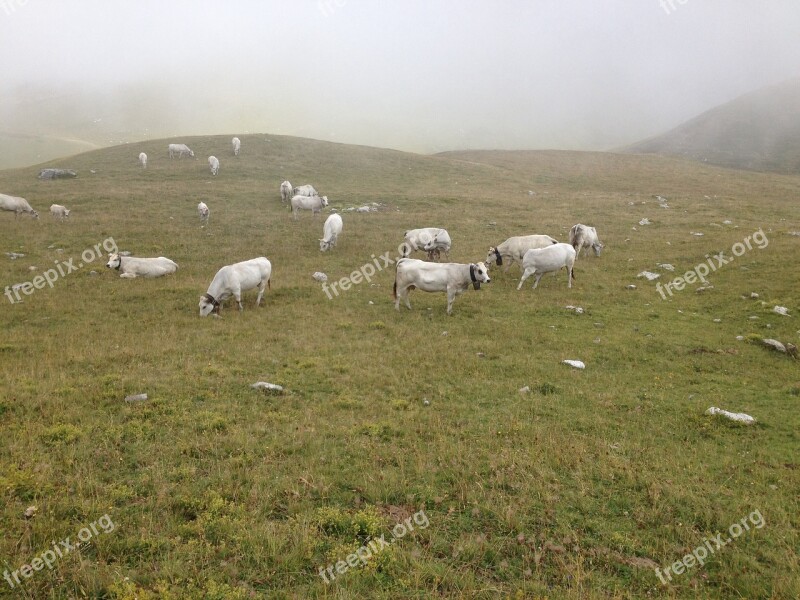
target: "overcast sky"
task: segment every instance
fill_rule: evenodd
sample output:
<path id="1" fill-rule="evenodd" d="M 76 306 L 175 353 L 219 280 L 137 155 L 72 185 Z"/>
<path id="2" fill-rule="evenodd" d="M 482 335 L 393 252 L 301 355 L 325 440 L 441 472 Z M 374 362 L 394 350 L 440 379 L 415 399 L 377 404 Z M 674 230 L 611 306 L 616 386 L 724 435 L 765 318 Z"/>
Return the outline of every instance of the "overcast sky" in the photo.
<path id="1" fill-rule="evenodd" d="M 103 96 L 102 114 L 107 118 L 115 111 L 135 116 L 142 135 L 268 132 L 427 152 L 461 148 L 549 148 L 608 149 L 660 133 L 705 110 L 754 89 L 800 75 L 800 5 L 797 0 L 671 0 L 617 0 L 232 0 L 227 2 L 202 0 L 0 0 L 0 96 L 12 97 L 21 88 L 49 91 L 50 105 L 93 94 Z M 6 117 L 0 132 L 27 122 Z"/>

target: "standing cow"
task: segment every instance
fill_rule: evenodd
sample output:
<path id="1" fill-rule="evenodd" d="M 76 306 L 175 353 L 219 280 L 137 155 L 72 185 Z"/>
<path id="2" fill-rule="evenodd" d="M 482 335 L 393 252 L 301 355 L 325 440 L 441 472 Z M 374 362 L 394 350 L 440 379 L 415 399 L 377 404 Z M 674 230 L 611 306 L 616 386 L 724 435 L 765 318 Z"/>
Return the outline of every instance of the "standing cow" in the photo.
<path id="1" fill-rule="evenodd" d="M 240 139 L 237 137 L 233 137 L 232 140 L 232 148 L 234 156 L 239 156 L 240 153 L 241 143 Z"/>
<path id="2" fill-rule="evenodd" d="M 209 168 L 212 175 L 215 176 L 218 174 L 220 166 L 219 160 L 214 156 L 209 156 L 208 159 Z"/>
<path id="3" fill-rule="evenodd" d="M 576 256 L 575 250 L 570 244 L 558 243 L 544 248 L 527 250 L 523 258 L 523 273 L 518 285 L 518 291 L 527 278 L 534 274 L 535 278 L 533 289 L 536 289 L 541 278 L 545 273 L 558 271 L 562 268 L 566 268 L 568 276 L 568 288 L 571 288 L 574 277 L 573 269 Z"/>
<path id="4" fill-rule="evenodd" d="M 604 246 L 598 237 L 595 227 L 591 227 L 581 224 L 576 224 L 570 229 L 569 236 L 569 242 L 576 251 L 576 259 L 583 249 L 585 254 L 589 247 L 594 251 L 595 255 L 599 257 Z"/>
<path id="5" fill-rule="evenodd" d="M 495 247 L 490 247 L 487 255 L 486 264 L 491 267 L 495 263 L 499 266 L 503 266 L 505 273 L 515 261 L 521 265 L 525 254 L 529 249 L 542 248 L 552 245 L 557 244 L 557 240 L 547 235 L 535 235 L 515 236 L 509 238 L 502 243 Z"/>
<path id="6" fill-rule="evenodd" d="M 452 306 L 456 297 L 466 291 L 471 284 L 476 290 L 480 288 L 480 284 L 491 282 L 486 266 L 482 263 L 472 264 L 444 263 L 434 263 L 408 258 L 402 258 L 396 262 L 396 277 L 393 289 L 396 310 L 399 310 L 400 301 L 404 300 L 407 308 L 412 309 L 408 297 L 408 292 L 415 288 L 428 292 L 447 292 L 447 315 L 452 314 Z"/>
<path id="7" fill-rule="evenodd" d="M 146 153 L 142 152 L 139 155 L 139 162 L 142 168 L 145 169 L 147 168 L 147 162 L 148 158 Z"/>
<path id="8" fill-rule="evenodd" d="M 30 214 L 34 218 L 38 219 L 39 215 L 24 198 L 0 194 L 0 210 L 3 210 L 15 213 L 15 218 L 19 216 L 19 214 L 24 213 Z"/>
<path id="9" fill-rule="evenodd" d="M 53 217 L 61 221 L 69 217 L 71 211 L 65 207 L 57 204 L 53 204 L 50 208 L 50 212 Z"/>
<path id="10" fill-rule="evenodd" d="M 310 196 L 318 196 L 319 194 L 313 186 L 309 184 L 304 184 L 306 185 L 299 186 L 293 189 L 293 195 Z"/>
<path id="11" fill-rule="evenodd" d="M 176 154 L 179 158 L 183 158 L 186 154 L 186 156 L 195 157 L 194 152 L 185 144 L 169 144 L 168 148 L 169 154 L 169 158 L 172 159 Z"/>
<path id="12" fill-rule="evenodd" d="M 419 250 L 423 250 L 427 253 L 428 261 L 438 260 L 443 249 L 447 257 L 452 244 L 449 234 L 445 229 L 429 227 L 406 231 L 404 235 L 403 256 L 408 257 L 412 251 Z"/>
<path id="13" fill-rule="evenodd" d="M 197 206 L 198 214 L 200 218 L 201 224 L 201 228 L 207 225 L 210 215 L 210 210 L 208 206 L 203 202 L 199 202 Z"/>
<path id="14" fill-rule="evenodd" d="M 255 288 L 259 290 L 256 305 L 260 305 L 266 287 L 270 286 L 271 270 L 271 263 L 266 257 L 260 257 L 255 259 L 224 266 L 219 269 L 212 281 L 206 293 L 201 297 L 199 302 L 200 316 L 206 316 L 213 312 L 218 315 L 223 302 L 233 295 L 238 305 L 239 311 L 243 311 L 241 296 L 242 292 Z"/>
<path id="15" fill-rule="evenodd" d="M 319 240 L 320 244 L 320 251 L 324 252 L 332 249 L 336 245 L 338 237 L 341 233 L 343 228 L 343 222 L 341 216 L 337 214 L 331 214 L 324 223 L 323 234 L 323 238 Z"/>
<path id="16" fill-rule="evenodd" d="M 328 200 L 326 196 L 311 196 L 295 195 L 290 202 L 292 213 L 294 220 L 298 220 L 298 214 L 300 209 L 311 210 L 313 215 L 316 216 L 323 208 L 328 206 Z"/>
<path id="17" fill-rule="evenodd" d="M 290 201 L 294 194 L 293 189 L 291 184 L 288 180 L 282 182 L 280 186 L 280 190 L 281 198 L 282 202 L 290 202 Z"/>

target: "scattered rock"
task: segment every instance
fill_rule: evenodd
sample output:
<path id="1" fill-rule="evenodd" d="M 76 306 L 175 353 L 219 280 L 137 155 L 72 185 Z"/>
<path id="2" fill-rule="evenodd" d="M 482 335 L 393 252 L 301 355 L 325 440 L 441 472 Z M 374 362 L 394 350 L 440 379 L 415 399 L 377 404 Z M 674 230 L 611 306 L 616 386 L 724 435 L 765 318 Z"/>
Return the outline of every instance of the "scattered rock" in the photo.
<path id="1" fill-rule="evenodd" d="M 698 232 L 690 232 L 691 235 L 696 236 L 704 236 L 704 233 Z"/>
<path id="2" fill-rule="evenodd" d="M 93 270 L 89 272 L 90 277 L 91 276 L 97 276 L 100 274 L 97 271 Z"/>
<path id="3" fill-rule="evenodd" d="M 738 341 L 744 341 L 746 337 L 739 335 L 734 338 Z"/>
<path id="4" fill-rule="evenodd" d="M 755 315 L 754 315 L 749 317 L 749 320 L 758 320 L 761 318 Z"/>
<path id="5" fill-rule="evenodd" d="M 711 416 L 718 415 L 723 416 L 731 420 L 743 423 L 749 425 L 753 424 L 757 421 L 753 417 L 744 413 L 734 413 L 715 407 L 711 407 L 704 413 Z"/>
<path id="6" fill-rule="evenodd" d="M 37 267 L 35 266 L 30 266 L 29 265 L 28 270 L 32 272 L 37 270 Z"/>
<path id="7" fill-rule="evenodd" d="M 648 218 L 644 218 L 640 220 L 639 223 L 640 226 L 644 226 L 652 224 L 650 220 Z"/>
<path id="8" fill-rule="evenodd" d="M 796 236 L 800 236 L 800 231 L 792 231 L 787 233 L 789 234 L 787 235 Z"/>
<path id="9" fill-rule="evenodd" d="M 562 364 L 566 364 L 573 367 L 577 369 L 585 369 L 585 365 L 582 361 L 578 360 L 572 360 L 568 359 L 562 361 Z"/>
<path id="10" fill-rule="evenodd" d="M 430 402 L 426 397 L 423 401 L 423 405 L 425 406 L 429 406 L 430 404 Z"/>
<path id="11" fill-rule="evenodd" d="M 367 303 L 370 305 L 374 305 L 374 301 L 371 301 L 371 300 Z"/>
<path id="12" fill-rule="evenodd" d="M 731 225 L 732 223 L 732 221 L 730 220 L 724 220 L 723 223 L 725 225 Z"/>
<path id="13" fill-rule="evenodd" d="M 448 331 L 444 331 L 440 334 L 443 336 L 447 336 L 448 335 Z"/>
<path id="14" fill-rule="evenodd" d="M 713 322 L 716 323 L 721 323 L 722 321 L 722 319 L 718 318 L 713 319 Z"/>
<path id="15" fill-rule="evenodd" d="M 122 252 L 118 252 L 119 256 L 128 257 L 126 256 L 131 256 L 131 252 L 129 251 L 120 251 Z"/>
<path id="16" fill-rule="evenodd" d="M 706 282 L 706 283 L 696 289 L 696 293 L 700 293 L 704 292 L 708 290 L 714 289 L 714 286 Z"/>
<path id="17" fill-rule="evenodd" d="M 130 403 L 137 402 L 142 402 L 147 400 L 149 396 L 145 393 L 140 394 L 132 395 L 126 397 L 124 401 Z"/>
<path id="18" fill-rule="evenodd" d="M 660 274 L 655 273 L 647 271 L 643 271 L 643 272 L 638 273 L 637 278 L 645 277 L 648 281 L 652 281 L 656 279 L 660 278 Z"/>
<path id="19" fill-rule="evenodd" d="M 41 170 L 40 171 L 37 177 L 41 180 L 49 180 L 65 178 L 77 178 L 77 172 L 73 170 L 65 169 L 46 168 Z"/>
<path id="20" fill-rule="evenodd" d="M 266 391 L 264 392 L 276 393 L 278 394 L 283 393 L 284 389 L 283 387 L 279 385 L 261 381 L 255 383 L 250 386 L 253 389 Z"/>
<path id="21" fill-rule="evenodd" d="M 584 308 L 575 306 L 569 305 L 565 307 L 565 309 L 573 311 L 577 314 L 583 314 L 584 312 Z"/>
<path id="22" fill-rule="evenodd" d="M 36 516 L 38 510 L 37 506 L 33 505 L 26 508 L 23 514 L 26 519 L 30 519 Z"/>
<path id="23" fill-rule="evenodd" d="M 675 267 L 671 264 L 667 263 L 660 263 L 655 266 L 671 272 L 675 271 Z"/>
<path id="24" fill-rule="evenodd" d="M 762 343 L 766 346 L 782 353 L 787 353 L 787 349 L 785 345 L 779 341 L 772 338 L 762 339 Z"/>
<path id="25" fill-rule="evenodd" d="M 753 291 L 750 295 L 750 298 L 753 299 L 757 299 L 759 298 L 759 294 L 754 292 Z"/>
<path id="26" fill-rule="evenodd" d="M 781 306 L 775 306 L 772 311 L 780 315 L 786 316 L 790 316 L 788 313 L 788 308 Z"/>
<path id="27" fill-rule="evenodd" d="M 314 280 L 318 281 L 319 282 L 326 282 L 328 279 L 328 277 L 325 273 L 321 272 L 315 272 L 312 276 Z"/>
<path id="28" fill-rule="evenodd" d="M 25 257 L 25 254 L 13 252 L 7 252 L 6 255 L 12 260 L 14 260 Z"/>
<path id="29" fill-rule="evenodd" d="M 637 289 L 637 286 L 633 284 L 630 284 L 626 286 L 626 289 L 633 290 Z"/>
<path id="30" fill-rule="evenodd" d="M 489 226 L 496 226 L 497 223 L 494 221 L 490 221 L 489 224 Z"/>
<path id="31" fill-rule="evenodd" d="M 526 394 L 530 392 L 530 386 L 528 386 L 526 385 L 518 390 L 519 393 Z"/>
<path id="32" fill-rule="evenodd" d="M 485 358 L 485 353 L 481 352 L 479 352 L 475 355 L 480 358 Z"/>

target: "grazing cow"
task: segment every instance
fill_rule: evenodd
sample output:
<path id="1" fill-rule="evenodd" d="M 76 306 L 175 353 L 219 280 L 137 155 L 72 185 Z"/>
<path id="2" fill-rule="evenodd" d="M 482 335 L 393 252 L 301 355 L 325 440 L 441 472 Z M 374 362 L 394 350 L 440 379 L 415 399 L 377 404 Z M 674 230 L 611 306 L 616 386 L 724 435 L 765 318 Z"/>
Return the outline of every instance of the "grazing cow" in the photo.
<path id="1" fill-rule="evenodd" d="M 290 201 L 293 217 L 296 221 L 298 218 L 298 213 L 300 209 L 312 210 L 312 213 L 316 216 L 324 207 L 328 206 L 328 200 L 326 196 L 313 196 L 295 195 Z"/>
<path id="2" fill-rule="evenodd" d="M 331 214 L 324 223 L 323 234 L 323 238 L 319 240 L 320 244 L 320 251 L 324 252 L 332 249 L 336 244 L 338 237 L 341 233 L 343 228 L 343 222 L 341 216 L 337 214 Z"/>
<path id="3" fill-rule="evenodd" d="M 69 216 L 71 211 L 65 207 L 57 204 L 53 204 L 50 208 L 50 213 L 54 218 L 58 218 L 59 220 L 63 220 Z"/>
<path id="4" fill-rule="evenodd" d="M 208 156 L 208 162 L 211 174 L 215 177 L 217 175 L 220 167 L 219 160 L 214 156 Z"/>
<path id="5" fill-rule="evenodd" d="M 290 202 L 290 201 L 294 194 L 293 189 L 291 184 L 288 180 L 282 182 L 280 187 L 280 191 L 281 197 L 282 202 Z"/>
<path id="6" fill-rule="evenodd" d="M 448 232 L 444 229 L 440 228 L 423 228 L 406 231 L 404 235 L 403 256 L 408 257 L 412 251 L 423 249 L 427 254 L 428 260 L 430 261 L 439 259 L 441 251 L 444 250 L 445 254 L 449 257 L 449 251 L 451 247 L 451 239 Z"/>
<path id="7" fill-rule="evenodd" d="M 241 146 L 241 142 L 239 138 L 237 137 L 233 137 L 232 140 L 232 147 L 234 156 L 239 156 Z"/>
<path id="8" fill-rule="evenodd" d="M 293 189 L 293 195 L 310 196 L 318 196 L 319 194 L 312 185 L 306 184 Z"/>
<path id="9" fill-rule="evenodd" d="M 580 224 L 576 224 L 570 229 L 569 236 L 569 242 L 577 252 L 576 260 L 582 249 L 585 253 L 591 246 L 596 256 L 600 256 L 602 250 L 604 246 L 599 239 L 595 228 Z"/>
<path id="10" fill-rule="evenodd" d="M 408 292 L 415 288 L 428 292 L 447 292 L 447 314 L 451 314 L 453 302 L 456 297 L 468 289 L 471 283 L 476 290 L 480 288 L 480 284 L 491 282 L 486 266 L 482 263 L 472 264 L 446 263 L 434 263 L 408 258 L 402 258 L 397 261 L 396 268 L 396 276 L 393 291 L 395 302 L 395 308 L 399 310 L 400 299 L 403 299 L 408 309 L 412 309 L 408 297 Z"/>
<path id="11" fill-rule="evenodd" d="M 194 158 L 194 153 L 187 145 L 183 144 L 169 144 L 168 148 L 169 150 L 169 156 L 171 160 L 177 154 L 179 158 L 183 158 L 184 154 Z"/>
<path id="12" fill-rule="evenodd" d="M 544 248 L 528 250 L 522 259 L 523 273 L 517 289 L 521 289 L 524 282 L 530 275 L 536 275 L 533 290 L 538 286 L 539 281 L 544 273 L 559 271 L 562 267 L 566 267 L 568 274 L 568 288 L 571 288 L 572 280 L 574 279 L 573 268 L 576 256 L 575 250 L 570 244 L 558 243 Z"/>
<path id="13" fill-rule="evenodd" d="M 109 254 L 109 259 L 106 267 L 120 271 L 120 277 L 132 279 L 137 277 L 154 278 L 173 273 L 177 270 L 178 266 L 175 262 L 165 257 L 151 258 L 138 258 L 127 256 L 121 256 L 117 253 Z"/>
<path id="14" fill-rule="evenodd" d="M 488 253 L 486 260 L 486 264 L 490 267 L 495 263 L 499 266 L 504 266 L 504 272 L 507 272 L 511 265 L 516 262 L 522 265 L 522 261 L 527 250 L 537 248 L 543 248 L 558 243 L 558 241 L 547 235 L 528 235 L 526 236 L 514 236 L 495 247 L 490 247 Z"/>
<path id="15" fill-rule="evenodd" d="M 34 218 L 38 219 L 39 215 L 29 204 L 24 198 L 0 194 L 0 210 L 3 210 L 15 213 L 15 219 L 19 214 L 24 213 L 30 214 Z"/>
<path id="16" fill-rule="evenodd" d="M 142 152 L 139 155 L 139 162 L 142 168 L 145 169 L 147 168 L 147 160 L 148 158 L 146 153 Z"/>
<path id="17" fill-rule="evenodd" d="M 266 286 L 270 286 L 271 270 L 271 263 L 267 258 L 262 257 L 221 267 L 213 279 L 207 291 L 201 298 L 199 304 L 200 316 L 206 316 L 213 312 L 218 315 L 223 302 L 233 295 L 238 304 L 239 310 L 242 311 L 241 293 L 255 288 L 259 290 L 256 305 L 260 305 Z"/>
<path id="18" fill-rule="evenodd" d="M 197 208 L 201 223 L 201 226 L 205 226 L 208 222 L 210 215 L 210 210 L 208 206 L 204 202 L 200 202 L 197 206 Z"/>

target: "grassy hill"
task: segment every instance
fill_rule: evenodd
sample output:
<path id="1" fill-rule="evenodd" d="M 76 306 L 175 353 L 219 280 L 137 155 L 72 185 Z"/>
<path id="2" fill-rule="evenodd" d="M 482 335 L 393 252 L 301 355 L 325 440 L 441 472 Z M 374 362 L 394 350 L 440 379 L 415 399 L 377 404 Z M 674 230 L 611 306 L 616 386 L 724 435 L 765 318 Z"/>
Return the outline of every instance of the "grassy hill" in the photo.
<path id="1" fill-rule="evenodd" d="M 733 168 L 800 174 L 800 79 L 794 79 L 781 84 L 767 87 L 745 95 L 730 102 L 710 110 L 666 133 L 630 146 L 624 151 L 635 153 L 650 153 L 679 156 Z"/>
<path id="2" fill-rule="evenodd" d="M 14 588 L 0 578 L 0 598 L 577 598 L 796 598 L 798 582 L 798 361 L 735 337 L 753 334 L 798 344 L 796 255 L 800 226 L 800 177 L 731 171 L 674 158 L 567 152 L 465 152 L 428 156 L 269 135 L 242 136 L 242 156 L 230 157 L 230 136 L 155 141 L 93 151 L 51 164 L 79 171 L 75 180 L 39 182 L 36 168 L 0 171 L 0 192 L 24 197 L 43 214 L 39 221 L 0 212 L 0 288 L 23 282 L 70 259 L 84 266 L 13 304 L 0 297 L 0 497 L 0 577 L 34 561 L 60 541 L 97 530 L 83 547 L 51 561 Z M 548 233 L 562 240 L 577 221 L 596 226 L 606 247 L 601 257 L 580 257 L 571 291 L 563 273 L 545 277 L 537 290 L 515 290 L 520 270 L 493 271 L 493 283 L 459 297 L 449 318 L 444 295 L 411 292 L 412 311 L 395 312 L 391 299 L 392 267 L 330 299 L 310 275 L 319 270 L 338 280 L 387 253 L 393 259 L 406 228 L 446 226 L 453 240 L 451 261 L 483 261 L 488 247 L 519 233 Z M 197 302 L 219 266 L 263 255 L 273 262 L 272 286 L 259 309 L 248 292 L 242 314 L 226 305 L 222 319 L 199 319 Z M 344 212 L 344 231 L 333 253 L 318 252 L 323 220 L 305 214 L 295 223 L 277 193 L 281 180 L 313 184 L 339 209 L 377 201 L 387 208 L 368 214 Z M 635 277 L 643 270 L 662 272 L 663 283 L 763 229 L 769 245 L 747 251 L 709 277 L 712 288 L 698 293 L 694 284 L 663 301 L 653 283 Z M 176 274 L 156 280 L 121 280 L 92 250 L 109 241 L 137 256 L 168 256 L 180 265 Z M 764 520 L 664 585 L 655 574 L 755 512 Z M 327 584 L 318 573 L 383 535 L 388 546 Z M 759 422 L 750 427 L 702 415 L 710 405 L 752 414 Z M 167 141 L 186 141 L 199 160 L 166 158 Z M 73 210 L 69 222 L 55 223 L 45 212 L 54 201 Z M 270 397 L 249 387 L 258 380 L 281 384 L 286 393 Z M 210 225 L 202 230 L 195 209 L 201 199 L 212 209 Z M 211 178 L 204 158 L 213 153 L 222 160 L 220 175 Z M 140 150 L 151 156 L 147 171 L 136 166 Z M 401 537 L 392 533 L 403 521 L 416 527 Z M 148 393 L 147 402 L 125 403 L 126 395 Z M 560 363 L 565 359 L 583 360 L 583 372 Z M 791 318 L 771 312 L 774 305 L 788 306 Z M 655 194 L 668 198 L 669 209 L 660 208 Z"/>

